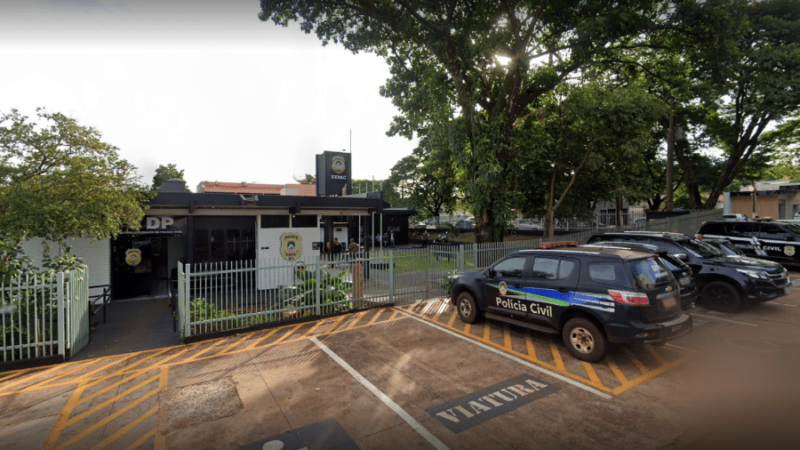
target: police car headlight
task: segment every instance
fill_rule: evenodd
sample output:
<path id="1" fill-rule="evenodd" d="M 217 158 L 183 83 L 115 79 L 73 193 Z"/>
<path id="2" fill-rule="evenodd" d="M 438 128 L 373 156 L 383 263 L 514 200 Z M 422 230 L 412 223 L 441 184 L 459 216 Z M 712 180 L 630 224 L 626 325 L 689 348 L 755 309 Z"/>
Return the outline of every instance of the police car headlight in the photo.
<path id="1" fill-rule="evenodd" d="M 765 272 L 761 271 L 741 269 L 737 269 L 737 271 L 750 277 L 755 279 L 768 280 L 769 280 L 769 275 Z"/>

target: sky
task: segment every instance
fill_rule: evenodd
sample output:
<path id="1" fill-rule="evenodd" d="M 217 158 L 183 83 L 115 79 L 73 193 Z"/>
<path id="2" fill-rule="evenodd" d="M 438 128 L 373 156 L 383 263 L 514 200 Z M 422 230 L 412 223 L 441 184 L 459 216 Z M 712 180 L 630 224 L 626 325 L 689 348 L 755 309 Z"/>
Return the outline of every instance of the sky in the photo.
<path id="1" fill-rule="evenodd" d="M 378 92 L 390 73 L 384 60 L 368 52 L 355 55 L 334 43 L 324 47 L 315 35 L 304 34 L 295 23 L 286 28 L 258 20 L 259 0 L 0 0 L 0 114 L 14 109 L 33 117 L 37 107 L 64 113 L 101 132 L 104 141 L 119 147 L 121 156 L 136 166 L 144 184 L 150 184 L 157 165 L 176 164 L 193 190 L 200 181 L 241 181 L 277 184 L 294 183 L 293 177 L 315 172 L 315 155 L 325 150 L 350 150 L 352 129 L 352 177 L 384 179 L 394 164 L 413 150 L 417 141 L 385 136 L 393 117 L 400 112 Z"/>

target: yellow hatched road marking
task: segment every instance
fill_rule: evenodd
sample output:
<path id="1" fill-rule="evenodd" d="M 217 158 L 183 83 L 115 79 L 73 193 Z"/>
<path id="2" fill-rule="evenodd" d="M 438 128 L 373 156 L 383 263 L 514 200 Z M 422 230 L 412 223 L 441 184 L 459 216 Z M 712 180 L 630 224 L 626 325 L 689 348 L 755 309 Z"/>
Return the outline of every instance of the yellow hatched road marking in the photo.
<path id="1" fill-rule="evenodd" d="M 558 370 L 562 372 L 566 372 L 566 370 L 562 357 L 560 353 L 555 345 L 551 343 L 550 346 L 551 352 L 555 362 L 555 366 Z"/>
<path id="2" fill-rule="evenodd" d="M 483 337 L 477 336 L 471 333 L 471 327 L 468 323 L 463 331 L 453 326 L 446 327 L 441 323 L 436 324 L 484 343 L 513 355 L 532 362 L 561 374 L 582 382 L 613 395 L 618 395 L 623 392 L 663 373 L 675 367 L 689 359 L 689 355 L 673 349 L 668 349 L 679 354 L 680 358 L 670 363 L 661 365 L 658 369 L 652 370 L 647 369 L 642 362 L 634 357 L 630 360 L 640 369 L 644 368 L 646 372 L 641 376 L 633 380 L 628 380 L 619 367 L 609 356 L 605 357 L 608 366 L 620 382 L 620 386 L 613 388 L 606 387 L 597 374 L 595 366 L 589 363 L 581 362 L 586 372 L 586 377 L 569 372 L 566 368 L 562 355 L 555 344 L 549 344 L 550 349 L 553 356 L 554 364 L 550 364 L 538 359 L 533 341 L 529 335 L 524 336 L 527 354 L 515 351 L 509 344 L 509 328 L 504 324 L 504 340 L 503 345 L 496 344 L 490 340 L 490 323 L 483 323 Z M 404 312 L 422 318 L 430 323 L 431 319 L 423 314 L 413 312 L 411 308 L 403 308 Z M 660 354 L 655 358 L 660 361 L 666 361 Z"/>
<path id="3" fill-rule="evenodd" d="M 366 311 L 365 311 L 355 315 L 355 316 L 351 322 L 345 330 L 349 330 L 353 328 L 356 324 L 366 313 Z"/>
<path id="4" fill-rule="evenodd" d="M 660 364 L 667 364 L 668 362 L 665 358 L 656 351 L 654 347 L 649 345 L 644 346 L 647 350 L 659 363 Z"/>
<path id="5" fill-rule="evenodd" d="M 251 349 L 255 348 L 258 344 L 267 339 L 273 335 L 278 331 L 285 327 L 279 327 L 281 328 L 276 328 L 272 330 L 264 336 L 260 338 L 248 346 L 246 349 Z"/>
<path id="6" fill-rule="evenodd" d="M 304 338 L 308 337 L 319 327 L 326 322 L 320 321 L 317 323 L 308 330 L 302 337 Z"/>
<path id="7" fill-rule="evenodd" d="M 607 364 L 622 385 L 627 385 L 629 382 L 625 376 L 616 364 L 607 357 Z"/>
<path id="8" fill-rule="evenodd" d="M 447 324 L 448 327 L 452 327 L 456 319 L 457 315 L 457 310 L 454 310 Z"/>
<path id="9" fill-rule="evenodd" d="M 508 325 L 504 325 L 504 348 L 508 350 L 512 350 L 512 344 L 511 339 L 510 330 Z"/>
<path id="10" fill-rule="evenodd" d="M 624 347 L 624 350 L 630 359 L 643 375 L 647 375 L 650 371 L 634 354 L 628 347 Z"/>
<path id="11" fill-rule="evenodd" d="M 33 370 L 34 370 L 34 368 L 30 368 L 28 369 L 24 369 L 12 372 L 3 377 L 0 377 L 0 383 L 1 383 L 6 380 L 13 378 L 13 377 L 22 375 Z"/>
<path id="12" fill-rule="evenodd" d="M 537 359 L 535 348 L 532 340 L 530 336 L 526 334 L 525 338 L 527 351 L 529 356 L 535 360 Z"/>
<path id="13" fill-rule="evenodd" d="M 17 386 L 26 382 L 32 378 L 24 377 L 16 382 L 2 387 L 4 392 L 0 392 L 0 396 L 8 395 L 17 393 L 19 391 L 10 391 L 10 388 Z M 80 364 L 75 368 L 65 374 L 73 373 L 82 369 L 90 366 L 101 360 L 93 360 L 85 364 Z M 38 378 L 59 368 L 59 366 L 54 366 L 53 368 L 44 371 L 33 375 L 33 378 Z M 35 384 L 26 388 L 26 390 L 39 385 L 48 382 L 44 381 Z M 61 366 L 62 369 L 66 367 Z"/>
<path id="14" fill-rule="evenodd" d="M 346 315 L 342 315 L 338 320 L 318 336 L 322 336 L 327 335 L 333 333 L 338 325 L 347 317 Z"/>
<path id="15" fill-rule="evenodd" d="M 383 309 L 379 309 L 373 317 L 368 324 L 369 325 L 370 325 L 374 324 L 378 317 L 383 311 Z"/>
<path id="16" fill-rule="evenodd" d="M 159 406 L 157 405 L 135 420 L 122 428 L 98 444 L 92 447 L 91 450 L 100 450 L 106 447 L 137 426 L 142 422 L 155 414 L 159 410 Z"/>
<path id="17" fill-rule="evenodd" d="M 106 425 L 155 395 L 161 391 L 166 390 L 168 367 L 161 367 L 159 387 L 156 389 L 133 401 L 119 410 L 107 416 L 100 421 L 94 424 L 58 447 L 59 450 L 65 449 L 81 440 L 100 428 Z"/>
<path id="18" fill-rule="evenodd" d="M 132 444 L 125 449 L 126 450 L 133 450 L 139 447 L 152 437 L 154 437 L 159 427 L 155 427 Z"/>
<path id="19" fill-rule="evenodd" d="M 95 369 L 70 381 L 72 382 L 89 379 L 91 375 L 99 372 L 104 370 L 110 367 L 126 361 L 136 355 L 134 354 L 130 354 L 125 357 L 111 363 Z M 62 378 L 75 371 L 70 372 L 51 379 L 41 384 L 42 387 L 52 387 L 52 381 Z"/>
<path id="20" fill-rule="evenodd" d="M 603 385 L 599 378 L 594 368 L 591 364 L 584 361 L 580 361 L 585 370 L 589 379 L 592 383 L 593 386 L 598 387 Z"/>
<path id="21" fill-rule="evenodd" d="M 390 316 L 388 320 L 384 321 L 387 322 L 392 321 L 396 319 L 396 318 L 399 313 L 398 311 L 394 311 L 391 316 Z"/>
<path id="22" fill-rule="evenodd" d="M 300 323 L 293 327 L 285 334 L 277 340 L 274 342 L 269 345 L 276 345 L 284 341 L 296 331 L 304 324 Z"/>
<path id="23" fill-rule="evenodd" d="M 222 351 L 219 354 L 220 356 L 225 354 L 233 348 L 249 337 L 250 336 L 245 335 L 245 336 L 241 338 L 234 343 L 227 347 Z"/>
<path id="24" fill-rule="evenodd" d="M 156 375 L 130 388 L 122 393 L 115 396 L 87 411 L 86 411 L 71 419 L 66 423 L 66 427 L 72 425 L 102 409 L 120 399 L 159 379 L 160 375 Z"/>
<path id="25" fill-rule="evenodd" d="M 43 449 L 49 450 L 54 449 L 57 442 L 66 426 L 66 424 L 74 408 L 78 405 L 78 401 L 86 387 L 85 385 L 79 385 L 73 392 L 69 399 L 61 411 L 44 445 Z"/>
<path id="26" fill-rule="evenodd" d="M 206 348 L 191 356 L 184 361 L 184 362 L 188 362 L 197 360 L 200 356 L 208 352 L 218 346 L 224 342 L 224 339 L 220 339 L 212 344 Z"/>

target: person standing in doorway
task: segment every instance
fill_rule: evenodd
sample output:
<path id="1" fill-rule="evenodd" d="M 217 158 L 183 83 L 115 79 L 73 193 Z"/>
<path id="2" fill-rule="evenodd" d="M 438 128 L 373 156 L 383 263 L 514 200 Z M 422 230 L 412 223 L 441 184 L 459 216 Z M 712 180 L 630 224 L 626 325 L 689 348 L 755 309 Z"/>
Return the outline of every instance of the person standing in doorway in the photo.
<path id="1" fill-rule="evenodd" d="M 358 255 L 360 249 L 359 244 L 355 243 L 355 239 L 350 239 L 349 249 L 348 249 L 351 258 L 356 258 Z"/>
<path id="2" fill-rule="evenodd" d="M 428 243 L 429 236 L 427 230 L 424 230 L 422 236 L 422 248 L 426 248 Z"/>
<path id="3" fill-rule="evenodd" d="M 395 248 L 395 240 L 393 231 L 390 231 L 389 236 L 389 240 L 391 248 Z"/>

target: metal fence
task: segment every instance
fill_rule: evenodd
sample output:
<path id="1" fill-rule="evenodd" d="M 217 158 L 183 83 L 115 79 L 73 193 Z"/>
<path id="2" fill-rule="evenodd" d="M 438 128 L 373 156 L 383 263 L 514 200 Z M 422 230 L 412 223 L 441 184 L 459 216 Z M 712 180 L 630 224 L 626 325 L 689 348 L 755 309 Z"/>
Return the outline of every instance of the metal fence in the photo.
<path id="1" fill-rule="evenodd" d="M 461 243 L 433 244 L 425 248 L 388 249 L 365 254 L 349 255 L 334 259 L 317 256 L 304 257 L 292 262 L 278 259 L 190 265 L 179 264 L 177 315 L 181 334 L 186 337 L 352 311 L 388 304 L 407 304 L 422 300 L 448 295 L 449 277 L 456 271 L 484 269 L 502 257 L 521 250 L 539 248 L 543 242 L 568 241 L 584 244 L 598 229 L 549 238 L 478 244 Z M 704 221 L 720 219 L 722 212 L 715 210 L 651 221 L 645 223 L 605 230 L 615 232 L 633 230 L 673 231 L 693 235 Z"/>
<path id="2" fill-rule="evenodd" d="M 19 276 L 0 286 L 0 353 L 2 362 L 11 362 L 37 358 L 74 355 L 89 343 L 89 293 L 88 270 L 85 266 L 66 273 L 47 273 Z"/>

